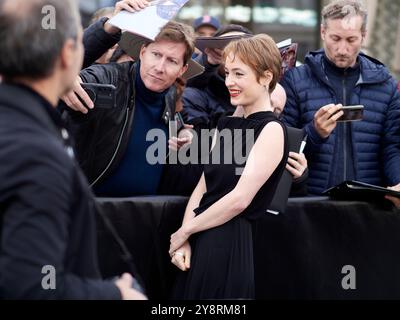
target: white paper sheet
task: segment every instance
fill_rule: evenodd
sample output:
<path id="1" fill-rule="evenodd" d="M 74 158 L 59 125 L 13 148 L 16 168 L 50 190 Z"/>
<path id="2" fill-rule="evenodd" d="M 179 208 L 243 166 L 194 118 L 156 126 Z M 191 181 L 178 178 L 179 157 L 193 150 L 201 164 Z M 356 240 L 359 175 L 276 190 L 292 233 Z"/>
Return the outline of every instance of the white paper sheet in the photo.
<path id="1" fill-rule="evenodd" d="M 154 40 L 160 30 L 169 20 L 173 19 L 178 12 L 189 0 L 157 0 L 152 2 L 152 5 L 138 12 L 133 13 L 126 11 L 121 12 L 109 20 L 109 23 L 123 30 L 138 34 L 152 40 Z"/>

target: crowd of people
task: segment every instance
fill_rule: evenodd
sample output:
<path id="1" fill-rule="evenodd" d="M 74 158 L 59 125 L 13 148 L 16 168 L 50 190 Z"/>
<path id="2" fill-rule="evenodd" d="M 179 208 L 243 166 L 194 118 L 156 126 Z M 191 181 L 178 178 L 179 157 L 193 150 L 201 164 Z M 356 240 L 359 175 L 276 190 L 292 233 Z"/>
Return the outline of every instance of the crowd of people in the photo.
<path id="1" fill-rule="evenodd" d="M 269 207 L 284 171 L 291 172 L 295 185 L 302 185 L 301 195 L 319 195 L 325 190 L 347 180 L 356 180 L 400 191 L 400 92 L 398 83 L 381 62 L 360 52 L 366 36 L 367 13 L 359 0 L 333 0 L 322 10 L 321 37 L 324 48 L 307 54 L 303 64 L 281 74 L 282 58 L 274 40 L 266 34 L 256 34 L 241 25 L 221 25 L 217 19 L 207 15 L 196 19 L 191 26 L 170 20 L 160 31 L 155 40 L 146 42 L 134 58 L 118 46 L 122 32 L 108 20 L 123 10 L 134 12 L 146 9 L 148 0 L 123 0 L 96 13 L 90 26 L 83 32 L 75 1 L 40 0 L 22 5 L 22 0 L 0 0 L 0 54 L 7 58 L 0 61 L 0 201 L 1 226 L 0 267 L 0 298 L 21 299 L 146 299 L 145 295 L 133 288 L 133 276 L 125 273 L 115 280 L 102 280 L 97 265 L 95 215 L 97 210 L 94 196 L 121 197 L 165 194 L 190 196 L 181 227 L 172 234 L 169 253 L 173 264 L 181 270 L 171 294 L 171 299 L 255 299 L 252 226 Z M 98 107 L 83 87 L 84 83 L 115 86 L 116 107 Z M 287 127 L 301 128 L 308 140 L 304 151 L 289 150 Z M 196 37 L 233 37 L 225 48 L 196 49 Z M 41 25 L 42 7 L 51 4 L 58 13 L 56 30 L 44 30 Z M 363 121 L 342 122 L 343 106 L 364 105 Z M 43 266 L 54 266 L 57 286 L 51 290 L 43 289 Z M 164 139 L 158 140 L 158 162 L 149 162 L 149 152 L 155 142 L 149 139 L 149 132 L 159 132 Z M 195 154 L 194 161 L 187 163 L 173 163 L 172 159 L 189 149 Z M 194 60 L 204 66 L 204 72 L 190 79 L 184 79 Z M 178 119 L 184 119 L 177 132 L 171 129 Z M 400 207 L 399 199 L 387 196 L 395 206 Z"/>

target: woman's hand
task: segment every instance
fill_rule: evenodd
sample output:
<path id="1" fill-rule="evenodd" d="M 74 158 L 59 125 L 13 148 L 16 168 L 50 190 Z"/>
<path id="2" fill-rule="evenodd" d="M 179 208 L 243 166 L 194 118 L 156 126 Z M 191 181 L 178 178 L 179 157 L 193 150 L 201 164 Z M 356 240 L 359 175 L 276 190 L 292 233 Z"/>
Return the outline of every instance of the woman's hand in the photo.
<path id="1" fill-rule="evenodd" d="M 177 230 L 174 234 L 171 235 L 170 244 L 170 248 L 169 253 L 172 258 L 173 251 L 174 253 L 179 248 L 184 245 L 187 241 L 190 235 L 191 234 L 185 230 L 184 226 L 181 226 L 181 228 Z"/>
<path id="2" fill-rule="evenodd" d="M 296 179 L 300 178 L 303 174 L 307 167 L 307 161 L 303 153 L 299 154 L 300 153 L 290 152 L 289 155 L 288 161 L 286 167 L 287 170 L 292 174 L 294 179 Z"/>
<path id="3" fill-rule="evenodd" d="M 180 248 L 175 251 L 172 252 L 171 257 L 171 262 L 175 265 L 181 270 L 183 271 L 187 271 L 190 267 L 191 255 L 191 247 L 188 241 L 186 241 Z"/>

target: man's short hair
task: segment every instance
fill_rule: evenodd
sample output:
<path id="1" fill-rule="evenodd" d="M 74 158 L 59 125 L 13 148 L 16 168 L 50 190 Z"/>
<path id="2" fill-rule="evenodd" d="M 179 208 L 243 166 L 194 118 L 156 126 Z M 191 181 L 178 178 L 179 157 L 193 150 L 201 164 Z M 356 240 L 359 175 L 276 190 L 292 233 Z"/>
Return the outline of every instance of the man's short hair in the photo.
<path id="1" fill-rule="evenodd" d="M 368 14 L 367 11 L 364 7 L 362 2 L 358 0 L 334 0 L 327 5 L 323 8 L 321 13 L 322 21 L 322 25 L 327 29 L 327 20 L 350 18 L 354 16 L 361 16 L 363 21 L 361 31 L 366 33 L 367 19 Z"/>
<path id="2" fill-rule="evenodd" d="M 183 58 L 184 60 L 184 65 L 186 65 L 191 58 L 194 51 L 195 43 L 195 35 L 192 27 L 185 24 L 174 21 L 169 21 L 160 31 L 158 35 L 156 36 L 155 41 L 165 40 L 184 44 L 186 48 L 185 53 Z"/>
<path id="3" fill-rule="evenodd" d="M 66 40 L 71 38 L 77 39 L 80 26 L 80 18 L 78 8 L 75 0 L 32 0 L 28 1 L 18 0 L 0 0 L 0 73 L 7 79 L 12 79 L 21 77 L 35 79 L 41 79 L 47 77 L 52 74 L 57 59 Z M 55 28 L 52 27 L 47 18 L 50 11 L 46 11 L 47 8 L 54 8 L 55 16 Z"/>
<path id="4" fill-rule="evenodd" d="M 238 57 L 255 72 L 258 81 L 264 76 L 264 72 L 269 70 L 272 73 L 273 77 L 268 90 L 270 94 L 275 88 L 281 74 L 281 67 L 282 61 L 280 52 L 274 40 L 268 34 L 259 34 L 252 37 L 244 38 L 230 42 L 224 50 L 224 59 L 231 53 L 233 53 L 234 57 Z"/>

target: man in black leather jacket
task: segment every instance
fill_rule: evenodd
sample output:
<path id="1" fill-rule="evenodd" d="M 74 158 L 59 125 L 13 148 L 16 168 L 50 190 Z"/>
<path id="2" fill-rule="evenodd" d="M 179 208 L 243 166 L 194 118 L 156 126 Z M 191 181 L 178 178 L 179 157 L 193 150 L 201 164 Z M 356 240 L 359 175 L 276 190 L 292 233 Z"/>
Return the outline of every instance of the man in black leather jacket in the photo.
<path id="1" fill-rule="evenodd" d="M 151 143 L 146 138 L 147 132 L 152 129 L 161 130 L 168 137 L 168 124 L 175 116 L 177 101 L 177 80 L 186 72 L 194 47 L 194 36 L 191 27 L 175 22 L 169 22 L 160 32 L 155 41 L 142 47 L 139 61 L 119 64 L 93 65 L 81 71 L 79 81 L 90 83 L 113 84 L 117 89 L 117 107 L 104 109 L 93 107 L 93 102 L 85 100 L 89 109 L 85 108 L 75 94 L 82 95 L 82 89 L 77 81 L 74 89 L 75 93 L 71 93 L 64 97 L 64 102 L 77 112 L 69 112 L 69 122 L 76 141 L 76 151 L 79 162 L 95 192 L 103 196 L 127 196 L 156 193 L 163 171 L 163 164 L 150 164 L 146 156 L 146 151 Z M 111 26 L 104 17 L 85 31 L 84 41 L 86 52 L 84 65 L 88 65 L 119 40 L 120 29 Z M 139 3 L 135 0 L 125 0 L 117 4 L 115 14 L 125 7 L 121 4 Z M 130 7 L 132 11 L 142 9 L 138 7 Z M 177 143 L 185 143 L 187 139 L 183 138 Z"/>

